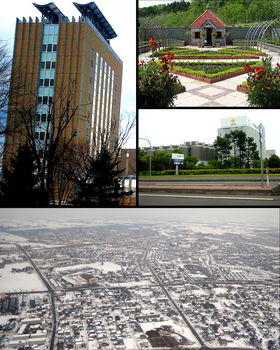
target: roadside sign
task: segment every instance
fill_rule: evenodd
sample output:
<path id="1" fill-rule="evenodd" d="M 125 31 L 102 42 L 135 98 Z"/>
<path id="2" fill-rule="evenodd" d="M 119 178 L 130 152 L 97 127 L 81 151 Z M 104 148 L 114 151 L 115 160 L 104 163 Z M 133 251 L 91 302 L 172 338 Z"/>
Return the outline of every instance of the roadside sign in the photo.
<path id="1" fill-rule="evenodd" d="M 261 138 L 263 135 L 263 127 L 262 123 L 260 123 L 259 127 L 259 131 Z"/>
<path id="2" fill-rule="evenodd" d="M 184 163 L 184 154 L 180 154 L 172 153 L 172 164 L 175 165 L 183 165 Z"/>
<path id="3" fill-rule="evenodd" d="M 172 165 L 184 165 L 184 159 L 172 159 Z"/>

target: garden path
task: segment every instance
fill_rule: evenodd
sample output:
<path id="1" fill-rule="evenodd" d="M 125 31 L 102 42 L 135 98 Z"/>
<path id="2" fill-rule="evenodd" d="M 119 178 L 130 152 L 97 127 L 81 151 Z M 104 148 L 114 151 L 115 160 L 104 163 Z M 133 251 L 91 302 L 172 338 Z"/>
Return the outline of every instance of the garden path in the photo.
<path id="1" fill-rule="evenodd" d="M 227 79 L 216 83 L 210 84 L 178 75 L 181 82 L 186 88 L 185 92 L 178 94 L 178 97 L 175 101 L 175 106 L 178 107 L 248 107 L 246 94 L 237 91 L 237 85 L 239 85 L 246 80 L 247 74 Z M 272 64 L 273 68 L 278 63 L 280 63 L 280 54 L 268 50 L 264 50 L 268 55 L 273 57 Z M 139 54 L 138 61 L 149 61 L 150 52 L 148 52 L 140 55 Z M 217 61 L 219 60 L 204 60 L 207 62 Z M 233 62 L 232 59 L 222 61 Z M 212 48 L 213 51 L 217 50 L 216 48 Z M 191 60 L 195 62 L 200 60 Z M 233 61 L 238 61 L 235 58 Z M 199 50 L 204 50 L 203 48 Z"/>

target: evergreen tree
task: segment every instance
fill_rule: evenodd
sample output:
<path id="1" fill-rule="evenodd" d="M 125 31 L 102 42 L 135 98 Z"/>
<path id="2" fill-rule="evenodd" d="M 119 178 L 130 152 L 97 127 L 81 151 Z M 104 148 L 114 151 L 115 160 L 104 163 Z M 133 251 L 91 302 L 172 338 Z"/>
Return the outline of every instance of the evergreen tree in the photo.
<path id="1" fill-rule="evenodd" d="M 259 159 L 259 155 L 257 150 L 257 146 L 252 137 L 246 137 L 246 133 L 241 130 L 234 130 L 222 137 L 217 137 L 213 144 L 215 149 L 216 159 L 220 161 L 224 169 L 229 167 L 236 168 L 243 168 L 245 167 L 250 168 L 251 162 Z M 230 154 L 232 150 L 232 155 Z"/>
<path id="2" fill-rule="evenodd" d="M 213 145 L 215 149 L 215 153 L 216 159 L 217 160 L 221 162 L 222 168 L 228 168 L 229 166 L 229 162 L 230 154 L 232 147 L 230 137 L 229 139 L 228 134 L 226 134 L 225 137 L 220 137 L 219 135 L 215 141 L 214 141 Z"/>
<path id="3" fill-rule="evenodd" d="M 260 160 L 259 153 L 257 149 L 257 146 L 252 137 L 248 137 L 246 140 L 246 167 L 250 169 L 250 165 L 255 161 L 255 162 Z"/>
<path id="4" fill-rule="evenodd" d="M 39 178 L 36 174 L 36 163 L 35 156 L 32 150 L 29 146 L 24 146 L 19 149 L 17 156 L 11 159 L 11 170 L 5 167 L 2 170 L 2 181 L 0 181 L 1 193 L 0 202 L 1 206 L 10 207 L 33 207 L 38 204 L 38 197 L 39 193 L 38 186 Z"/>
<path id="5" fill-rule="evenodd" d="M 127 192 L 123 188 L 120 182 L 119 177 L 123 170 L 118 170 L 117 167 L 119 162 L 114 159 L 112 154 L 107 149 L 103 147 L 97 154 L 95 157 L 89 157 L 88 168 L 83 178 L 78 179 L 76 178 L 71 180 L 77 185 L 78 191 L 72 202 L 74 205 L 81 206 L 92 207 L 96 206 L 101 207 L 110 207 L 119 206 L 122 198 L 131 194 L 133 191 Z"/>

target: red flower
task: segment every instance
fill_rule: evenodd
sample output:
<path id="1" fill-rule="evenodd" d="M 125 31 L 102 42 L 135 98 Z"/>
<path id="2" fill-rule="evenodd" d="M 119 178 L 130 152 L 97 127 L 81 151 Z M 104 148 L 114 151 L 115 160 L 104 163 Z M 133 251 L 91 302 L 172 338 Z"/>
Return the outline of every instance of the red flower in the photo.
<path id="1" fill-rule="evenodd" d="M 256 68 L 257 73 L 257 77 L 259 77 L 264 74 L 264 69 L 263 71 L 264 67 L 259 67 L 261 68 Z"/>
<path id="2" fill-rule="evenodd" d="M 252 71 L 252 69 L 248 63 L 246 66 L 244 64 L 243 66 L 246 73 L 248 73 L 248 72 Z"/>

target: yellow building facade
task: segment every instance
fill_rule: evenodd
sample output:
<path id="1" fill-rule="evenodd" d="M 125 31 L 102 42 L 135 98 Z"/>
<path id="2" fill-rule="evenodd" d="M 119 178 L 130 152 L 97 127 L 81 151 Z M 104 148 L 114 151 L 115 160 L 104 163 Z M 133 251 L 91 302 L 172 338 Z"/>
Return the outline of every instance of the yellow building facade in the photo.
<path id="1" fill-rule="evenodd" d="M 85 5 L 73 3 L 81 15 L 77 21 L 73 17 L 71 21 L 52 3 L 45 5 L 33 5 L 41 12 L 42 18 L 34 21 L 30 18 L 21 20 L 17 19 L 14 48 L 12 75 L 12 84 L 18 87 L 17 93 L 11 96 L 8 117 L 9 125 L 16 124 L 19 117 L 18 110 L 34 110 L 34 115 L 32 119 L 32 130 L 41 157 L 44 157 L 44 152 L 40 148 L 40 144 L 46 144 L 51 132 L 49 118 L 51 114 L 55 115 L 58 125 L 60 116 L 65 114 L 63 110 L 68 100 L 70 109 L 74 111 L 74 115 L 64 131 L 64 138 L 70 137 L 76 130 L 75 144 L 85 140 L 90 146 L 90 153 L 94 156 L 94 151 L 100 149 L 102 133 L 111 132 L 113 126 L 114 133 L 110 136 L 112 144 L 118 136 L 118 129 L 120 113 L 122 74 L 123 64 L 110 45 L 110 40 L 117 36 L 113 29 L 93 1 Z M 26 126 L 21 126 L 17 131 L 8 135 L 6 139 L 4 160 L 6 165 L 26 138 Z"/>

